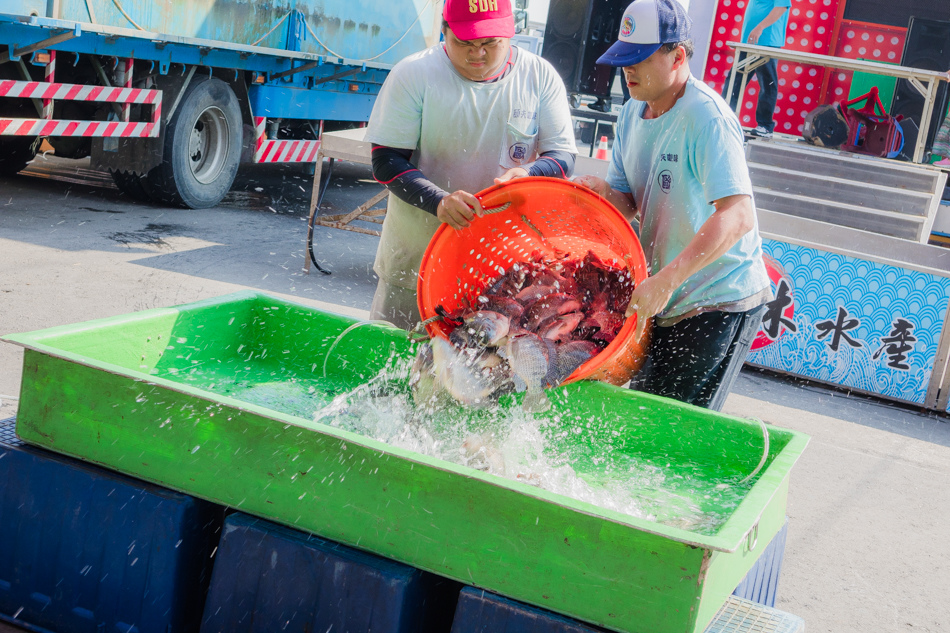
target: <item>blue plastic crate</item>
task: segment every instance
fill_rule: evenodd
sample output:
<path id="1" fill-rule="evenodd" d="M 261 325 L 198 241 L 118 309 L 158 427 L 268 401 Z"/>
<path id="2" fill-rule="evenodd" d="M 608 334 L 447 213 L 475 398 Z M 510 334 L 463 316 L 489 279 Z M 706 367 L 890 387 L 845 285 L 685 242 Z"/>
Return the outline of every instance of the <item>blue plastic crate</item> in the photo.
<path id="1" fill-rule="evenodd" d="M 344 633 L 446 633 L 450 628 L 461 585 L 408 566 L 242 513 L 233 513 L 226 518 L 205 609 L 201 633 L 304 633 L 329 631 Z"/>
<path id="2" fill-rule="evenodd" d="M 222 507 L 24 444 L 15 437 L 13 419 L 0 421 L 0 612 L 9 618 L 60 633 L 169 633 L 198 631 L 212 564 L 211 556 L 219 538 L 223 514 Z"/>
<path id="3" fill-rule="evenodd" d="M 788 525 L 787 518 L 783 526 L 762 553 L 747 575 L 732 594 L 738 597 L 771 607 L 775 607 L 778 586 L 784 555 Z"/>
<path id="4" fill-rule="evenodd" d="M 599 633 L 606 630 L 582 623 L 575 620 L 472 587 L 465 587 L 461 591 L 451 633 Z"/>
<path id="5" fill-rule="evenodd" d="M 586 624 L 531 606 L 527 605 L 472 587 L 464 587 L 461 592 L 451 633 L 606 633 L 605 629 Z M 754 602 L 731 596 L 707 628 L 705 633 L 804 633 L 804 621 L 800 618 Z"/>

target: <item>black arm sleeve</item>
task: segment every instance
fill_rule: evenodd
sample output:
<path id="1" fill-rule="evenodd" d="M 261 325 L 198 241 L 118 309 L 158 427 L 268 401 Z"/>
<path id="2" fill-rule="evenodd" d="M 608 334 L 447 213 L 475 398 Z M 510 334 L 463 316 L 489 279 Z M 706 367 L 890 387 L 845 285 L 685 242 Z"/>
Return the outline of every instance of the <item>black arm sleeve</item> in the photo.
<path id="1" fill-rule="evenodd" d="M 563 150 L 554 150 L 542 153 L 528 171 L 528 176 L 546 176 L 563 178 L 567 178 L 572 175 L 575 163 L 575 155 Z"/>
<path id="2" fill-rule="evenodd" d="M 374 178 L 389 189 L 391 193 L 400 199 L 433 215 L 437 214 L 438 204 L 449 194 L 428 180 L 409 160 L 413 151 L 372 144 L 372 166 Z"/>

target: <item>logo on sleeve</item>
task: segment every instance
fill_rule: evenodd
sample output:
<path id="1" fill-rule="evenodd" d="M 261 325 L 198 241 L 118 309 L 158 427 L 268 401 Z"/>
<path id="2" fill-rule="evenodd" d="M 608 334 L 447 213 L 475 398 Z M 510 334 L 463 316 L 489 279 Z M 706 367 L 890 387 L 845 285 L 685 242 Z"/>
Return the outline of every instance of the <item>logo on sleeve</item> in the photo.
<path id="1" fill-rule="evenodd" d="M 663 170 L 658 174 L 657 183 L 658 185 L 664 193 L 669 193 L 672 187 L 673 181 L 673 173 L 669 170 Z"/>

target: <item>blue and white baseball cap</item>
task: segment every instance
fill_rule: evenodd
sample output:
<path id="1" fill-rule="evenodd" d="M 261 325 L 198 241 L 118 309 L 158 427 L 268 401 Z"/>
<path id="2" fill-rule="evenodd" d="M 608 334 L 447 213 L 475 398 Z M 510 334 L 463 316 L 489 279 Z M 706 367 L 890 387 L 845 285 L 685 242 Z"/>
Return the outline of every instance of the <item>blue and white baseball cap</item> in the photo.
<path id="1" fill-rule="evenodd" d="M 623 67 L 637 64 L 654 54 L 663 44 L 679 42 L 690 39 L 691 22 L 680 0 L 633 0 L 623 13 L 618 40 L 597 60 L 597 64 Z"/>

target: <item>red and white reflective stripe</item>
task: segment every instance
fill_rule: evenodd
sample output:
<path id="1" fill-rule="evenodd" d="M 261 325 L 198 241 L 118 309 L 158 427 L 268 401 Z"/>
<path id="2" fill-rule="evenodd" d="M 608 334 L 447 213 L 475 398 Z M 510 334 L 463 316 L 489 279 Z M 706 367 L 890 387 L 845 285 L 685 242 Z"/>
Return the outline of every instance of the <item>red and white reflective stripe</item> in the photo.
<path id="1" fill-rule="evenodd" d="M 255 127 L 255 162 L 260 162 L 260 158 L 262 149 L 262 145 L 266 139 L 265 127 L 266 123 L 266 117 L 254 117 Z"/>
<path id="2" fill-rule="evenodd" d="M 133 60 L 134 59 L 130 58 L 126 60 L 121 60 L 118 64 L 118 79 L 126 89 L 131 89 L 132 84 Z M 130 119 L 130 106 L 126 101 L 121 109 L 122 113 L 121 117 L 123 121 L 128 122 Z"/>
<path id="3" fill-rule="evenodd" d="M 70 136 L 93 137 L 128 137 L 132 138 L 149 137 L 157 137 L 159 128 L 156 123 L 146 122 L 61 120 L 0 118 L 0 136 Z"/>
<path id="4" fill-rule="evenodd" d="M 1 80 L 0 85 L 0 97 L 39 98 L 44 100 L 44 115 L 47 100 L 60 99 L 64 100 L 146 104 L 152 106 L 152 122 L 63 120 L 59 119 L 32 119 L 0 118 L 0 136 L 75 136 L 98 137 L 157 137 L 160 129 L 162 90 L 134 89 L 126 87 L 111 87 L 43 82 Z"/>
<path id="5" fill-rule="evenodd" d="M 161 99 L 161 90 L 139 89 L 121 87 L 108 87 L 88 85 L 52 83 L 29 81 L 0 80 L 0 97 L 9 97 L 32 98 L 124 103 L 151 104 L 159 103 Z"/>
<path id="6" fill-rule="evenodd" d="M 262 163 L 295 162 L 313 162 L 320 146 L 320 140 L 267 140 L 262 142 L 260 149 L 255 155 L 255 162 Z"/>
<path id="7" fill-rule="evenodd" d="M 265 133 L 266 117 L 255 117 L 255 163 L 309 162 L 313 162 L 320 147 L 320 140 L 268 140 Z"/>
<path id="8" fill-rule="evenodd" d="M 47 83 L 55 83 L 55 69 L 56 51 L 49 51 L 50 59 L 45 70 L 45 79 Z M 43 99 L 43 110 L 42 117 L 48 120 L 53 118 L 53 99 Z"/>

